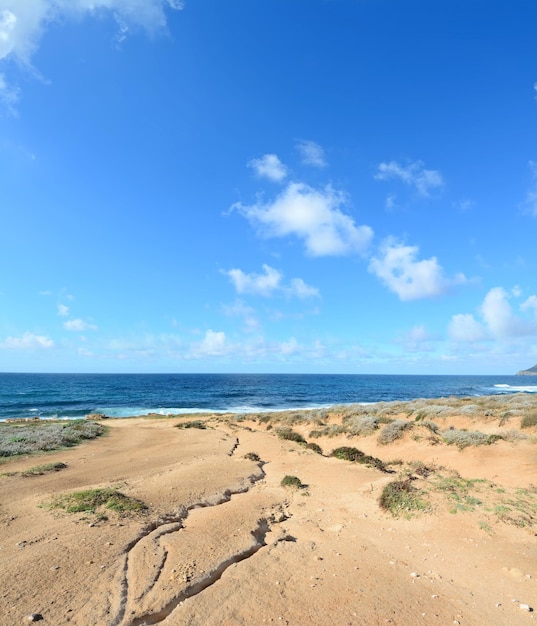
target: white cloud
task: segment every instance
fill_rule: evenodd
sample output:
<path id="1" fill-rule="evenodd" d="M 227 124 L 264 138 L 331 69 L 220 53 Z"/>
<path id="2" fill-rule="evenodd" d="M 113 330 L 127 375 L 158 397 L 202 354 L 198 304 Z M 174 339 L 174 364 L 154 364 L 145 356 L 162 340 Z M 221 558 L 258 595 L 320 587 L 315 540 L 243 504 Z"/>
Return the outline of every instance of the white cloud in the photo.
<path id="1" fill-rule="evenodd" d="M 280 354 L 287 356 L 290 355 L 295 354 L 300 351 L 300 347 L 297 341 L 293 336 L 287 341 L 280 343 Z"/>
<path id="2" fill-rule="evenodd" d="M 233 304 L 229 305 L 223 305 L 222 309 L 225 315 L 232 317 L 238 317 L 243 319 L 246 332 L 252 332 L 258 330 L 260 326 L 259 320 L 257 319 L 255 310 L 239 300 Z"/>
<path id="3" fill-rule="evenodd" d="M 304 164 L 322 168 L 327 165 L 323 149 L 320 145 L 313 141 L 307 140 L 300 140 L 296 142 L 296 146 L 301 156 L 302 163 Z"/>
<path id="4" fill-rule="evenodd" d="M 433 338 L 423 325 L 417 325 L 408 330 L 398 342 L 404 345 L 406 351 L 413 352 L 433 351 L 432 342 Z"/>
<path id="5" fill-rule="evenodd" d="M 283 275 L 277 270 L 263 263 L 263 274 L 254 274 L 256 273 L 247 274 L 239 269 L 232 269 L 224 273 L 229 276 L 234 285 L 236 290 L 239 294 L 248 293 L 266 296 L 270 296 L 274 291 L 280 287 L 280 283 Z"/>
<path id="6" fill-rule="evenodd" d="M 512 296 L 504 289 L 500 287 L 495 287 L 489 291 L 485 298 L 481 307 L 481 312 L 487 326 L 493 335 L 502 338 L 532 335 L 537 333 L 537 297 L 531 296 L 521 305 L 521 309 L 533 313 L 530 319 L 522 317 L 514 313 L 509 300 Z"/>
<path id="7" fill-rule="evenodd" d="M 533 309 L 533 314 L 537 316 L 537 296 L 533 295 L 520 305 L 521 310 L 526 311 L 532 311 Z M 521 295 L 519 294 L 521 293 L 517 294 L 515 295 Z"/>
<path id="8" fill-rule="evenodd" d="M 385 202 L 385 208 L 389 211 L 393 210 L 395 208 L 396 204 L 396 195 L 391 193 L 387 195 Z"/>
<path id="9" fill-rule="evenodd" d="M 424 168 L 424 163 L 418 160 L 405 166 L 395 161 L 385 162 L 380 164 L 374 177 L 377 180 L 385 180 L 398 179 L 415 189 L 420 196 L 427 197 L 433 189 L 442 187 L 444 183 L 442 175 L 437 170 L 428 170 Z"/>
<path id="10" fill-rule="evenodd" d="M 416 260 L 419 250 L 418 246 L 410 246 L 394 243 L 388 240 L 380 250 L 381 255 L 370 260 L 369 271 L 376 275 L 389 289 L 398 295 L 401 300 L 406 301 L 437 296 L 443 294 L 453 285 L 465 283 L 467 279 L 463 274 L 459 274 L 452 279 L 447 279 L 435 256 L 425 260 Z"/>
<path id="11" fill-rule="evenodd" d="M 288 172 L 287 168 L 280 160 L 276 154 L 264 154 L 262 157 L 250 160 L 247 165 L 255 170 L 256 174 L 261 177 L 264 177 L 276 182 L 282 182 L 286 177 Z"/>
<path id="12" fill-rule="evenodd" d="M 197 356 L 203 355 L 210 356 L 215 356 L 222 355 L 226 349 L 226 337 L 224 331 L 216 332 L 211 329 L 207 330 L 203 339 L 198 345 L 195 350 Z"/>
<path id="13" fill-rule="evenodd" d="M 282 285 L 283 274 L 274 268 L 266 264 L 263 264 L 263 274 L 252 273 L 248 274 L 239 269 L 235 268 L 228 271 L 223 271 L 231 280 L 236 290 L 239 294 L 243 294 L 247 293 L 269 297 L 279 290 L 289 296 L 304 299 L 312 297 L 319 297 L 319 292 L 317 288 L 307 285 L 303 279 L 299 278 L 293 278 L 288 285 Z"/>
<path id="14" fill-rule="evenodd" d="M 34 334 L 30 332 L 25 332 L 22 337 L 7 337 L 3 343 L 0 343 L 0 347 L 10 349 L 46 349 L 53 348 L 54 344 L 53 340 L 45 336 Z"/>
<path id="15" fill-rule="evenodd" d="M 292 182 L 271 202 L 265 203 L 259 202 L 249 206 L 237 203 L 231 208 L 237 210 L 257 228 L 260 235 L 267 237 L 283 237 L 293 235 L 304 240 L 307 252 L 313 256 L 342 255 L 354 253 L 364 253 L 371 241 L 374 232 L 368 225 L 357 226 L 351 216 L 342 212 L 340 208 L 347 203 L 346 195 L 328 186 L 323 189 L 315 189 L 301 182 Z"/>
<path id="16" fill-rule="evenodd" d="M 430 337 L 423 325 L 419 325 L 414 327 L 406 333 L 405 337 L 408 342 L 414 343 L 419 343 L 430 340 Z"/>
<path id="17" fill-rule="evenodd" d="M 453 316 L 449 324 L 448 332 L 451 339 L 458 342 L 473 342 L 480 341 L 486 338 L 486 332 L 484 327 L 476 320 L 472 314 L 458 314 Z"/>
<path id="18" fill-rule="evenodd" d="M 295 278 L 290 281 L 290 286 L 284 289 L 291 296 L 295 296 L 301 299 L 305 299 L 313 297 L 319 297 L 320 295 L 319 290 L 316 288 L 308 285 L 300 278 Z"/>
<path id="19" fill-rule="evenodd" d="M 39 45 L 40 38 L 51 23 L 69 18 L 77 19 L 87 15 L 93 15 L 107 11 L 116 19 L 123 38 L 130 25 L 140 27 L 152 33 L 164 29 L 166 25 L 165 8 L 180 10 L 183 6 L 182 0 L 0 0 L 0 63 L 13 60 L 27 67 L 31 67 L 31 60 Z M 13 106 L 18 96 L 17 89 L 9 86 L 4 75 L 0 74 L 0 96 L 9 106 Z"/>
<path id="20" fill-rule="evenodd" d="M 65 329 L 71 331 L 82 332 L 88 330 L 97 330 L 96 326 L 88 323 L 81 319 L 77 318 L 78 319 L 67 320 L 63 325 Z"/>
<path id="21" fill-rule="evenodd" d="M 492 338 L 496 340 L 508 340 L 537 335 L 537 296 L 531 295 L 519 305 L 520 313 L 515 311 L 511 304 L 511 300 L 520 298 L 522 292 L 517 286 L 509 292 L 501 287 L 493 287 L 486 295 L 478 310 L 483 322 L 476 320 L 472 314 L 458 314 L 453 316 L 448 328 L 449 335 L 453 340 L 463 342 L 474 342 Z"/>
<path id="22" fill-rule="evenodd" d="M 3 105 L 7 111 L 13 115 L 16 115 L 16 105 L 19 99 L 19 89 L 8 84 L 5 78 L 4 74 L 0 73 L 0 101 Z"/>
<path id="23" fill-rule="evenodd" d="M 58 315 L 61 316 L 65 317 L 66 316 L 69 314 L 69 307 L 63 304 L 58 304 Z"/>

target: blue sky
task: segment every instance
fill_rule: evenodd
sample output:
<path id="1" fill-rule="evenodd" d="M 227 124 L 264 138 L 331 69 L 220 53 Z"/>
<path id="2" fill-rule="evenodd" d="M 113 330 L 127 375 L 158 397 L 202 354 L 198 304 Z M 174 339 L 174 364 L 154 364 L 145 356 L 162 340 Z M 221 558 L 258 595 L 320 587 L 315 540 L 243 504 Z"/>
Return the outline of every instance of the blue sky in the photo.
<path id="1" fill-rule="evenodd" d="M 537 4 L 523 0 L 255 0 L 0 0 L 0 371 L 87 372 L 277 372 L 509 374 L 537 363 Z"/>

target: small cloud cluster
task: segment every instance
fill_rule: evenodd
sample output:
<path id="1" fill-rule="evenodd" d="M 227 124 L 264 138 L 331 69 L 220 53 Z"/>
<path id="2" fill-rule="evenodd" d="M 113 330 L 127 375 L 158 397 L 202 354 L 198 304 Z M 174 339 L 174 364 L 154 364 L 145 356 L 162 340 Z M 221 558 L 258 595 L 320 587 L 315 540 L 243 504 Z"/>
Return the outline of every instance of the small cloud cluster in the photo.
<path id="1" fill-rule="evenodd" d="M 327 166 L 323 148 L 315 142 L 310 140 L 298 140 L 296 143 L 296 147 L 301 157 L 301 162 L 305 165 L 309 165 L 314 167 L 323 168 Z"/>
<path id="2" fill-rule="evenodd" d="M 418 246 L 407 246 L 387 240 L 380 249 L 380 255 L 372 258 L 369 265 L 369 271 L 375 275 L 393 292 L 397 294 L 402 301 L 406 301 L 438 296 L 443 294 L 455 285 L 463 284 L 468 281 L 463 274 L 459 274 L 449 280 L 445 275 L 435 256 L 429 259 L 417 260 L 419 250 Z"/>
<path id="3" fill-rule="evenodd" d="M 369 226 L 357 225 L 352 217 L 341 210 L 349 201 L 345 194 L 334 189 L 329 185 L 320 189 L 313 188 L 301 182 L 290 182 L 274 200 L 264 203 L 260 201 L 250 205 L 236 203 L 232 208 L 240 213 L 256 228 L 259 235 L 265 238 L 294 236 L 304 241 L 307 253 L 313 256 L 340 255 L 365 252 L 372 238 L 373 232 Z"/>
<path id="4" fill-rule="evenodd" d="M 451 278 L 446 276 L 436 257 L 420 260 L 418 247 L 396 243 L 390 236 L 380 245 L 375 255 L 369 254 L 374 235 L 371 226 L 357 224 L 347 210 L 350 203 L 347 194 L 328 185 L 317 189 L 301 181 L 290 181 L 276 197 L 267 201 L 259 199 L 253 204 L 236 203 L 232 208 L 246 218 L 263 238 L 295 237 L 303 241 L 307 255 L 316 257 L 359 254 L 370 257 L 368 269 L 403 301 L 434 297 L 444 294 L 455 286 L 467 283 L 466 277 L 460 273 Z M 375 178 L 379 180 L 399 179 L 416 190 L 419 196 L 428 196 L 432 189 L 443 187 L 443 179 L 439 171 L 426 169 L 422 161 L 416 161 L 403 165 L 394 161 L 379 164 Z M 237 269 L 227 272 L 239 293 L 266 293 L 276 289 L 281 278 L 277 271 L 264 265 L 265 274 L 261 275 L 248 275 Z M 267 154 L 252 160 L 247 164 L 260 176 L 279 182 L 287 178 L 289 171 L 276 154 Z M 301 140 L 296 144 L 304 163 L 321 167 L 326 164 L 322 148 L 316 142 Z M 295 282 L 294 290 L 309 295 L 308 287 Z M 394 207 L 395 196 L 389 195 L 389 206 Z"/>
<path id="5" fill-rule="evenodd" d="M 531 295 L 519 304 L 517 313 L 511 304 L 511 300 L 520 298 L 521 294 L 519 289 L 515 288 L 510 292 L 501 287 L 494 287 L 486 295 L 478 311 L 481 321 L 477 320 L 472 313 L 457 314 L 452 317 L 448 330 L 451 339 L 456 342 L 467 342 L 471 343 L 489 339 L 507 340 L 537 335 L 537 296 Z"/>
<path id="6" fill-rule="evenodd" d="M 374 177 L 377 180 L 385 181 L 394 179 L 398 179 L 415 190 L 417 194 L 423 197 L 428 197 L 433 190 L 443 187 L 444 183 L 442 175 L 438 171 L 425 169 L 423 162 L 419 160 L 403 165 L 396 161 L 384 162 L 380 164 Z"/>
<path id="7" fill-rule="evenodd" d="M 266 154 L 261 157 L 253 159 L 248 162 L 248 167 L 252 168 L 260 178 L 264 178 L 263 177 L 275 182 L 280 182 L 286 178 L 288 173 L 287 167 L 282 163 L 277 155 L 273 154 Z"/>
<path id="8" fill-rule="evenodd" d="M 21 337 L 8 337 L 2 342 L 0 342 L 0 348 L 15 350 L 25 350 L 48 349 L 53 348 L 55 345 L 53 340 L 46 336 L 42 335 L 38 335 L 31 332 L 25 332 Z"/>
<path id="9" fill-rule="evenodd" d="M 274 268 L 266 264 L 262 264 L 263 272 L 262 274 L 251 273 L 249 274 L 235 268 L 224 272 L 231 280 L 238 294 L 253 294 L 268 297 L 277 292 L 282 292 L 289 296 L 302 299 L 319 296 L 319 292 L 317 288 L 308 285 L 300 278 L 293 278 L 288 285 L 282 285 L 283 274 Z"/>
<path id="10" fill-rule="evenodd" d="M 91 323 L 85 321 L 79 318 L 75 318 L 67 320 L 62 324 L 65 330 L 76 332 L 83 332 L 89 330 L 97 330 L 97 326 Z M 59 302 L 58 307 L 58 315 L 61 317 L 65 317 L 69 316 L 70 310 L 68 306 Z"/>
<path id="11" fill-rule="evenodd" d="M 79 332 L 83 332 L 87 330 L 97 330 L 97 326 L 89 323 L 79 318 L 67 320 L 63 325 L 66 330 L 70 331 Z"/>

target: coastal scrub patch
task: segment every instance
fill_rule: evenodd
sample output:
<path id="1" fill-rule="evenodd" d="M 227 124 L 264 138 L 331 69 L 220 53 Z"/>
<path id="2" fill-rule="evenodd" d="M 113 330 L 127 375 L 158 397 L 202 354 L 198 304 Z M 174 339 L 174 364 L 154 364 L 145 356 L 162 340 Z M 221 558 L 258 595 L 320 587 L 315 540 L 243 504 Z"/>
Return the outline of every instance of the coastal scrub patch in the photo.
<path id="1" fill-rule="evenodd" d="M 287 475 L 282 478 L 281 482 L 281 486 L 283 487 L 295 489 L 302 489 L 306 487 L 299 478 L 295 476 L 291 475 Z"/>
<path id="2" fill-rule="evenodd" d="M 306 446 L 306 449 L 311 450 L 316 453 L 322 455 L 323 453 L 321 446 L 316 443 L 312 442 L 308 442 Z"/>
<path id="3" fill-rule="evenodd" d="M 48 451 L 74 446 L 85 440 L 90 440 L 102 435 L 106 432 L 106 428 L 99 423 L 84 420 L 62 421 L 49 421 L 42 420 L 34 422 L 26 422 L 19 424 L 14 422 L 0 423 L 0 457 L 7 457 Z"/>
<path id="4" fill-rule="evenodd" d="M 309 433 L 309 437 L 318 438 L 323 436 L 331 438 L 346 433 L 345 426 L 337 424 L 332 424 L 321 429 L 317 429 L 313 430 Z"/>
<path id="5" fill-rule="evenodd" d="M 20 475 L 24 477 L 28 477 L 32 476 L 43 475 L 48 473 L 61 471 L 63 469 L 67 468 L 67 464 L 62 462 L 57 462 L 55 463 L 51 463 L 39 465 L 34 466 L 28 469 L 21 472 Z"/>
<path id="6" fill-rule="evenodd" d="M 280 427 L 276 429 L 276 431 L 279 438 L 284 440 L 293 441 L 302 444 L 306 444 L 306 441 L 303 436 L 298 433 L 290 428 L 286 427 Z"/>
<path id="7" fill-rule="evenodd" d="M 521 428 L 530 428 L 536 426 L 537 426 L 537 411 L 533 410 L 535 411 L 529 411 L 522 419 L 520 424 Z"/>
<path id="8" fill-rule="evenodd" d="M 386 466 L 380 459 L 367 455 L 359 449 L 352 447 L 343 446 L 335 449 L 332 452 L 332 456 L 339 459 L 363 464 L 380 470 L 386 472 Z"/>
<path id="9" fill-rule="evenodd" d="M 187 429 L 191 428 L 198 429 L 206 429 L 206 423 L 200 420 L 191 420 L 189 421 L 183 422 L 176 425 L 175 427 L 181 429 Z"/>
<path id="10" fill-rule="evenodd" d="M 405 430 L 413 427 L 413 423 L 409 421 L 401 420 L 398 419 L 388 424 L 383 428 L 378 437 L 378 443 L 382 445 L 386 445 L 402 437 Z"/>
<path id="11" fill-rule="evenodd" d="M 48 508 L 53 509 L 62 509 L 69 513 L 94 513 L 103 508 L 114 511 L 120 515 L 125 515 L 135 513 L 139 513 L 145 511 L 148 507 L 141 501 L 126 495 L 112 488 L 102 488 L 98 489 L 87 490 L 60 495 L 55 498 L 49 503 Z"/>
<path id="12" fill-rule="evenodd" d="M 344 418 L 342 425 L 345 432 L 353 436 L 366 436 L 372 434 L 379 426 L 379 421 L 377 417 L 369 414 L 363 415 L 352 415 Z"/>
<path id="13" fill-rule="evenodd" d="M 261 462 L 261 459 L 258 454 L 257 454 L 253 452 L 249 452 L 244 455 L 245 460 L 246 459 L 255 462 Z"/>
<path id="14" fill-rule="evenodd" d="M 393 481 L 384 486 L 379 499 L 379 504 L 382 509 L 389 512 L 395 517 L 402 515 L 410 516 L 412 512 L 418 511 L 422 512 L 429 509 L 429 505 L 420 492 L 413 486 L 410 478 L 406 478 Z"/>
<path id="15" fill-rule="evenodd" d="M 483 479 L 466 479 L 455 473 L 448 475 L 440 475 L 435 477 L 434 486 L 447 497 L 451 504 L 450 512 L 455 515 L 458 511 L 467 512 L 471 512 L 483 504 L 482 500 L 474 495 L 473 491 L 478 491 L 481 484 L 492 485 Z"/>
<path id="16" fill-rule="evenodd" d="M 478 431 L 470 431 L 451 428 L 442 433 L 443 440 L 449 445 L 455 445 L 461 450 L 469 446 L 490 445 L 500 439 L 502 439 L 501 435 L 494 434 L 488 435 Z"/>

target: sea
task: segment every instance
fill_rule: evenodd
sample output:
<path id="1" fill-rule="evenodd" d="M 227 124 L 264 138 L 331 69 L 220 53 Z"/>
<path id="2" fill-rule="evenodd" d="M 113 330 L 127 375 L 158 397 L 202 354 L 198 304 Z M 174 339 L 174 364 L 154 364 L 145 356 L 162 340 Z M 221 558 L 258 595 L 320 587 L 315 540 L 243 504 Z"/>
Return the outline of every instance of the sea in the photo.
<path id="1" fill-rule="evenodd" d="M 230 412 L 243 414 L 282 410 L 322 408 L 336 405 L 455 396 L 477 396 L 516 393 L 537 393 L 537 378 L 510 376 L 387 375 L 257 374 L 50 374 L 0 373 L 0 421 L 10 418 L 77 419 L 92 413 L 103 413 L 113 419 L 152 413 L 165 415 L 210 412 Z"/>

